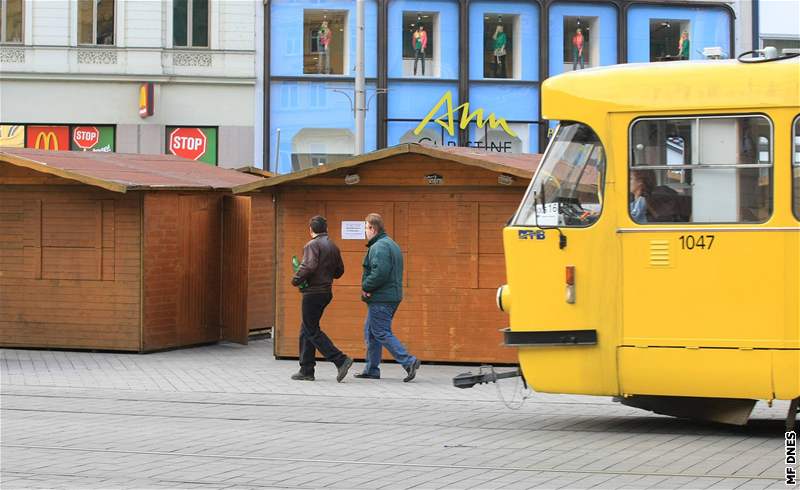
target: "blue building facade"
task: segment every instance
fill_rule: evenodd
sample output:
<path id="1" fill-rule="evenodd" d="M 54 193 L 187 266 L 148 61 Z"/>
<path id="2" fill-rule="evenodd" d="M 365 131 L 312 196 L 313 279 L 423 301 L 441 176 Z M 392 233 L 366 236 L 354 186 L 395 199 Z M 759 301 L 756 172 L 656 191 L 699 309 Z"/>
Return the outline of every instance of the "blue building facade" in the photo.
<path id="1" fill-rule="evenodd" d="M 680 59 L 702 59 L 713 52 L 729 58 L 733 53 L 733 13 L 726 4 L 711 2 L 540 0 L 365 0 L 365 20 L 367 96 L 366 152 L 411 141 L 446 146 L 468 146 L 501 152 L 542 152 L 551 123 L 541 120 L 539 85 L 547 77 L 575 70 L 629 62 L 659 62 Z M 264 157 L 271 170 L 285 173 L 345 159 L 354 152 L 353 76 L 356 34 L 355 0 L 271 0 L 265 7 Z M 492 127 L 490 114 L 503 123 Z"/>

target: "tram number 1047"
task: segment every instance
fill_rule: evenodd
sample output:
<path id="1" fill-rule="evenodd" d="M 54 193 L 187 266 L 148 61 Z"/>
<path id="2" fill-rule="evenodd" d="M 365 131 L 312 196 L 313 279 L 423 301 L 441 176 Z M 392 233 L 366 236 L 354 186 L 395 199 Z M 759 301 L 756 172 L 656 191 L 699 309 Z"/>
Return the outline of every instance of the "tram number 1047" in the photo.
<path id="1" fill-rule="evenodd" d="M 716 235 L 682 235 L 678 238 L 681 244 L 681 249 L 688 250 L 700 249 L 707 250 L 711 249 Z"/>

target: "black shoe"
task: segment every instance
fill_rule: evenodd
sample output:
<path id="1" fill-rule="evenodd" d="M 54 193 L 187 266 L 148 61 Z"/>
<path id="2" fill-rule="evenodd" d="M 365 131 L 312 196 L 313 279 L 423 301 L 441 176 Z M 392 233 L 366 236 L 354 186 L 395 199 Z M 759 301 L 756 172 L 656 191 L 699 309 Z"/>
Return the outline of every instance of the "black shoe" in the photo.
<path id="1" fill-rule="evenodd" d="M 358 373 L 354 375 L 355 378 L 366 379 L 380 379 L 380 375 L 373 375 L 365 373 Z"/>
<path id="2" fill-rule="evenodd" d="M 408 375 L 403 379 L 403 382 L 409 382 L 413 380 L 415 378 L 417 370 L 419 369 L 421 365 L 421 360 L 420 362 L 417 358 L 414 363 L 407 368 Z"/>
<path id="3" fill-rule="evenodd" d="M 349 369 L 353 363 L 353 359 L 349 357 L 346 357 L 342 364 L 338 367 L 337 382 L 341 382 L 345 377 Z"/>
<path id="4" fill-rule="evenodd" d="M 292 375 L 291 378 L 292 380 L 313 381 L 315 380 L 315 376 L 312 374 L 305 374 L 301 371 L 298 371 L 298 372 Z"/>

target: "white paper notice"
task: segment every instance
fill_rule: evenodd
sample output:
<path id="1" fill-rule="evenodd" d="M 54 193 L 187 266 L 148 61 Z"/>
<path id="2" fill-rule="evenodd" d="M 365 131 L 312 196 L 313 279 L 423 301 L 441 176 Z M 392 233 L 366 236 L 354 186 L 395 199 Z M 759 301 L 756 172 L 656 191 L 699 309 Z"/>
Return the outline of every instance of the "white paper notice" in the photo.
<path id="1" fill-rule="evenodd" d="M 365 240 L 365 221 L 342 221 L 341 234 L 341 238 L 344 240 Z"/>

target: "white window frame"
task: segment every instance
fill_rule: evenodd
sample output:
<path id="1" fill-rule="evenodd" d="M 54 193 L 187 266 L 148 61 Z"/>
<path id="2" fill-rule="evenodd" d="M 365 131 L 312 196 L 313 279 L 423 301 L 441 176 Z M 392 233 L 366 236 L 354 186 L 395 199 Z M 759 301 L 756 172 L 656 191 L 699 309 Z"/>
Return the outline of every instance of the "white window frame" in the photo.
<path id="1" fill-rule="evenodd" d="M 8 0 L 0 0 L 2 7 L 2 16 L 0 19 L 0 32 L 3 34 L 0 37 L 0 44 L 19 45 L 24 44 L 27 31 L 26 26 L 28 1 L 22 0 L 21 39 L 19 42 L 6 41 L 5 38 L 8 32 L 7 19 L 8 8 L 7 7 Z"/>

